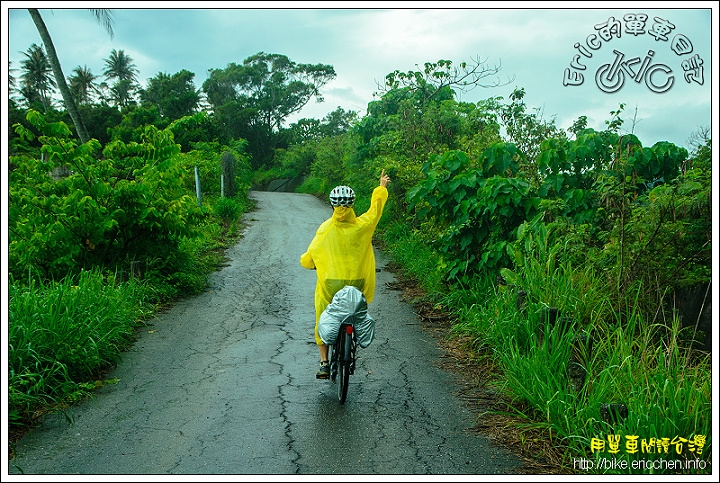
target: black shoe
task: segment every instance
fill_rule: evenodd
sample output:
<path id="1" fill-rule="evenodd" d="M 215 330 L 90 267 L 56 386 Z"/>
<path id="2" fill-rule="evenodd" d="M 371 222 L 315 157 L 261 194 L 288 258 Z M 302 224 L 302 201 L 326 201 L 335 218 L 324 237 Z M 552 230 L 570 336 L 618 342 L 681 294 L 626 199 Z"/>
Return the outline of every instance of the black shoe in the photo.
<path id="1" fill-rule="evenodd" d="M 328 379 L 330 375 L 330 370 L 329 363 L 326 361 L 322 361 L 320 364 L 320 368 L 318 372 L 316 374 L 316 378 L 319 379 Z"/>

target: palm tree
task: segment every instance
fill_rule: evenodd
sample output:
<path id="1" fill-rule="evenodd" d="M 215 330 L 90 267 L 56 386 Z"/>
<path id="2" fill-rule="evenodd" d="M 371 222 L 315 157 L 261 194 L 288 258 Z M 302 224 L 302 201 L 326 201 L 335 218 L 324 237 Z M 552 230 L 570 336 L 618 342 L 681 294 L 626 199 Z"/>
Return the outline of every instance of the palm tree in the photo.
<path id="1" fill-rule="evenodd" d="M 119 106 L 125 106 L 132 98 L 132 94 L 137 86 L 137 77 L 136 75 L 139 71 L 133 62 L 131 57 L 125 54 L 123 50 L 117 50 L 113 49 L 109 57 L 105 61 L 106 68 L 103 73 L 107 80 L 116 80 L 115 84 L 111 89 L 114 99 Z"/>
<path id="2" fill-rule="evenodd" d="M 32 44 L 26 52 L 22 52 L 26 59 L 21 62 L 23 73 L 21 76 L 21 93 L 28 107 L 36 103 L 41 103 L 46 111 L 50 105 L 50 97 L 56 84 L 51 75 L 52 69 L 46 54 L 41 47 L 36 44 Z"/>
<path id="3" fill-rule="evenodd" d="M 113 49 L 109 56 L 105 61 L 105 70 L 102 74 L 109 80 L 116 79 L 120 81 L 123 80 L 128 80 L 133 83 L 137 83 L 137 75 L 138 71 L 130 56 L 125 54 L 125 50 L 117 50 Z"/>
<path id="4" fill-rule="evenodd" d="M 134 88 L 134 86 L 130 80 L 126 79 L 122 79 L 117 81 L 110 89 L 110 99 L 114 102 L 116 106 L 123 107 L 127 106 L 132 99 L 132 95 Z"/>
<path id="5" fill-rule="evenodd" d="M 114 79 L 121 80 L 129 80 L 133 82 L 137 82 L 137 75 L 138 71 L 131 57 L 125 54 L 123 50 L 116 51 L 118 50 L 113 49 L 109 57 L 105 60 L 106 68 L 103 74 L 108 80 Z"/>
<path id="6" fill-rule="evenodd" d="M 78 66 L 73 71 L 74 74 L 68 78 L 69 85 L 71 92 L 80 105 L 85 105 L 90 103 L 92 99 L 92 95 L 98 93 L 98 88 L 94 81 L 98 78 L 96 77 L 87 66 L 82 67 Z"/>
<path id="7" fill-rule="evenodd" d="M 51 37 L 41 16 L 38 9 L 28 9 L 31 16 L 45 47 L 50 64 L 58 87 L 62 96 L 66 108 L 75 126 L 76 130 L 81 142 L 84 143 L 90 139 L 66 81 Z M 106 9 L 91 9 L 91 11 L 98 21 L 102 23 L 112 38 L 114 34 L 112 30 L 112 13 Z"/>
<path id="8" fill-rule="evenodd" d="M 17 89 L 17 82 L 15 77 L 12 73 L 17 71 L 17 69 L 12 68 L 12 61 L 8 61 L 8 87 L 9 93 L 11 93 L 15 90 Z M 12 97 L 11 94 L 10 97 Z"/>

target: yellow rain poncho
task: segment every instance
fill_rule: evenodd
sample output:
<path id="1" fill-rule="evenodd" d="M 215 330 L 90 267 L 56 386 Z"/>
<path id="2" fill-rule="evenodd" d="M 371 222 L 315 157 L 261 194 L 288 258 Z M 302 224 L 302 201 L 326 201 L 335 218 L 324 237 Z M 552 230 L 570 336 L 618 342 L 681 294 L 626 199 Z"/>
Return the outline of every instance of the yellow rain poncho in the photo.
<path id="1" fill-rule="evenodd" d="M 317 280 L 314 301 L 316 313 L 315 340 L 319 346 L 323 343 L 318 334 L 318 319 L 332 299 L 334 294 L 346 285 L 352 285 L 358 288 L 365 296 L 368 304 L 373 301 L 376 281 L 374 252 L 372 245 L 372 238 L 376 227 L 382 215 L 385 203 L 388 198 L 388 190 L 383 186 L 377 186 L 372 193 L 371 205 L 367 212 L 357 217 L 352 207 L 339 206 L 334 208 L 332 217 L 322 223 L 318 229 L 306 252 L 301 255 L 300 263 L 304 268 L 317 270 Z"/>

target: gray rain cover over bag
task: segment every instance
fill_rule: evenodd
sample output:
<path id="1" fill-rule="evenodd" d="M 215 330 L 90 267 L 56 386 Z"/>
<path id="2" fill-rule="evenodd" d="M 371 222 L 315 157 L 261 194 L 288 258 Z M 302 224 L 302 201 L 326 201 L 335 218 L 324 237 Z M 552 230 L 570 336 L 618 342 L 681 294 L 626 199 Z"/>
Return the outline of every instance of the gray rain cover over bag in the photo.
<path id="1" fill-rule="evenodd" d="M 374 331 L 375 321 L 367 312 L 367 300 L 360 290 L 353 286 L 347 285 L 335 294 L 331 302 L 321 314 L 318 323 L 318 333 L 325 344 L 333 344 L 337 337 L 341 323 L 349 321 L 353 325 L 359 345 L 363 348 L 368 347 L 374 338 Z"/>

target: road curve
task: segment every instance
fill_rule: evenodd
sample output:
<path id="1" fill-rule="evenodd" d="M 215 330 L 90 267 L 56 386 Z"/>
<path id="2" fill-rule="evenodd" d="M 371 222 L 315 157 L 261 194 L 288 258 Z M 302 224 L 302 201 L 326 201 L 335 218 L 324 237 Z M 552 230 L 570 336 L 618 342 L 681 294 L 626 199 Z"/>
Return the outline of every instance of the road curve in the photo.
<path id="1" fill-rule="evenodd" d="M 376 338 L 367 349 L 359 349 L 356 373 L 351 378 L 346 404 L 337 403 L 335 383 L 314 379 L 319 354 L 313 341 L 315 272 L 303 269 L 298 262 L 320 223 L 332 213 L 329 206 L 311 196 L 293 193 L 251 192 L 258 209 L 245 215 L 243 237 L 227 251 L 228 265 L 211 276 L 208 288 L 196 296 L 179 301 L 170 309 L 154 317 L 107 379 L 118 378 L 118 383 L 102 387 L 94 397 L 72 408 L 73 424 L 56 414 L 17 443 L 15 460 L 8 462 L 8 474 L 146 474 L 296 475 L 321 474 L 386 475 L 522 474 L 522 461 L 503 448 L 495 447 L 487 438 L 465 430 L 473 425 L 474 416 L 453 393 L 460 381 L 437 366 L 441 352 L 412 311 L 387 284 L 395 280 L 390 271 L 379 271 L 376 296 L 368 311 L 376 320 Z M 388 261 L 377 251 L 378 269 Z"/>

